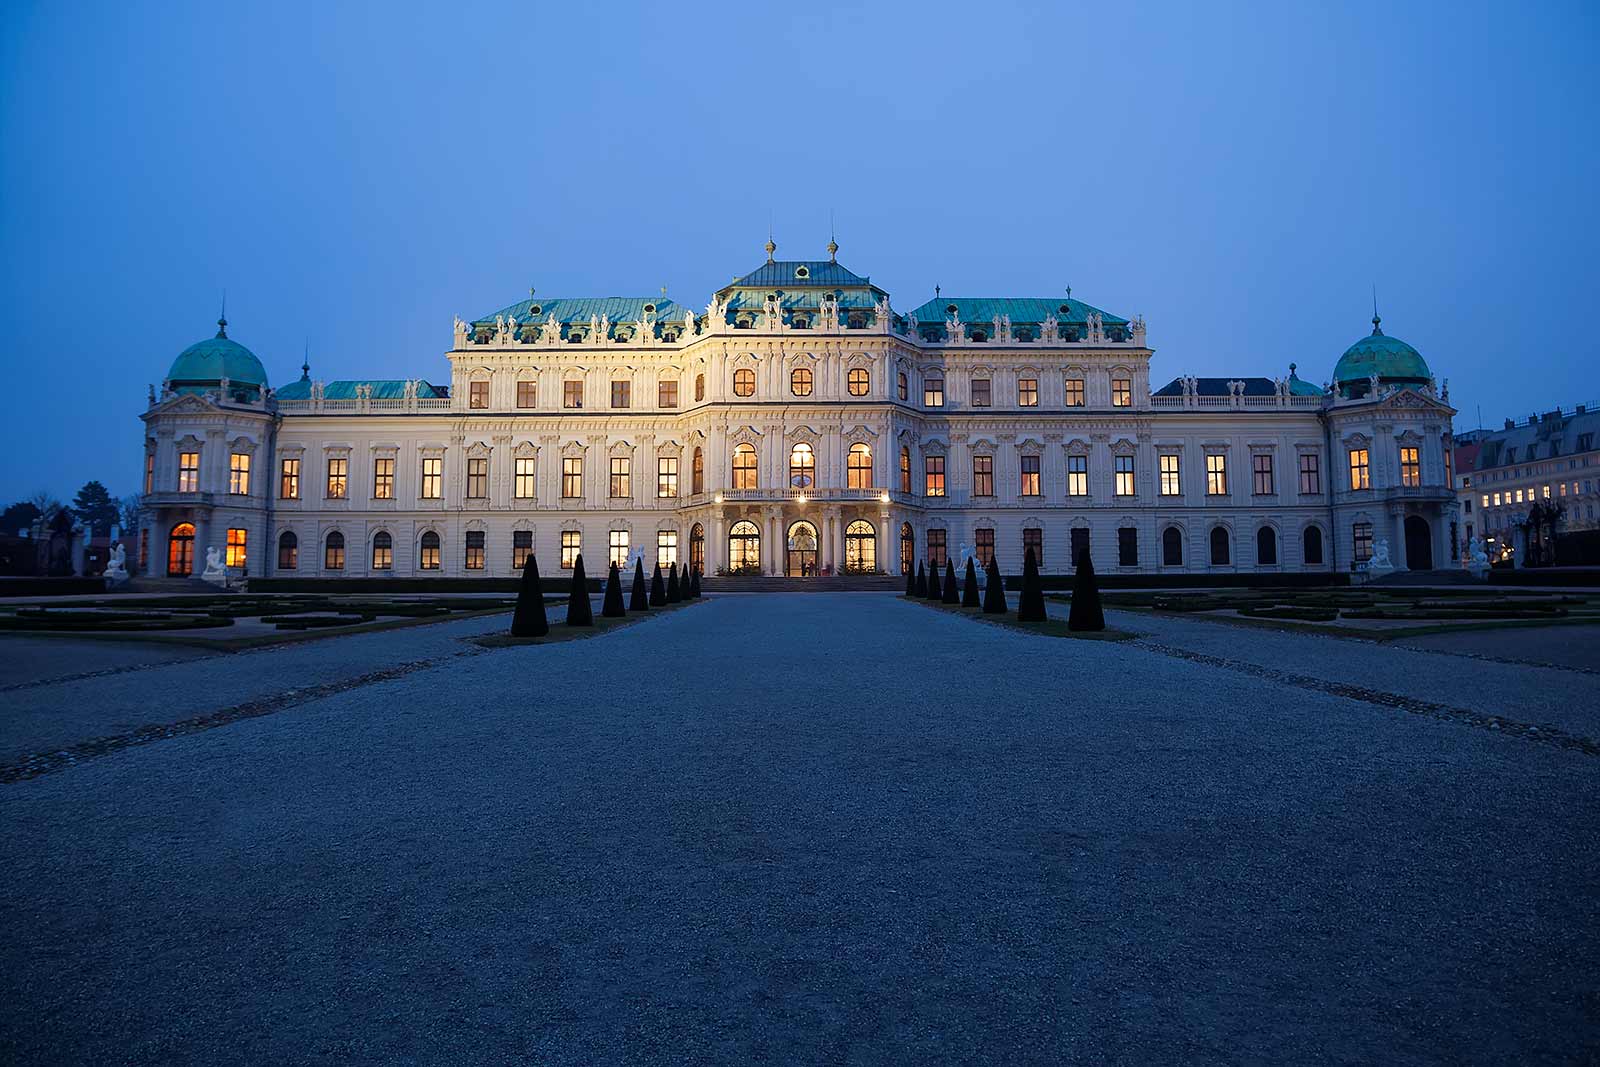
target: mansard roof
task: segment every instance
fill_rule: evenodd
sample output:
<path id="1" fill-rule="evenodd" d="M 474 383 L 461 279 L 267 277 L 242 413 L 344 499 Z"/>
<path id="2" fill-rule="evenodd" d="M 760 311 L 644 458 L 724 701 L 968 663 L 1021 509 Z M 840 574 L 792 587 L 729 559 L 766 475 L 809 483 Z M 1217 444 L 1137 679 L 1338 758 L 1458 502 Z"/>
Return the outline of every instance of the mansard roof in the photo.
<path id="1" fill-rule="evenodd" d="M 834 261 L 775 261 L 769 260 L 753 271 L 737 278 L 720 293 L 736 288 L 750 288 L 781 289 L 805 287 L 833 288 L 838 287 L 863 287 L 881 290 L 871 284 L 870 277 L 858 275 Z"/>
<path id="2" fill-rule="evenodd" d="M 357 386 L 372 386 L 372 399 L 400 399 L 404 397 L 407 380 L 391 380 L 365 379 L 361 380 L 337 380 L 324 383 L 324 398 L 330 400 L 355 399 Z M 307 378 L 302 378 L 276 391 L 276 396 L 281 400 L 310 399 L 312 382 Z M 448 396 L 448 387 L 434 385 L 419 379 L 417 383 L 417 396 L 423 398 L 444 398 Z"/>
<path id="3" fill-rule="evenodd" d="M 961 321 L 967 323 L 991 322 L 994 318 L 1008 316 L 1014 325 L 1041 323 L 1052 314 L 1060 324 L 1085 324 L 1090 311 L 1099 314 L 1104 325 L 1127 325 L 1129 320 L 1071 298 L 957 297 L 938 296 L 919 306 L 910 313 L 919 322 L 943 324 L 950 315 L 949 308 L 954 305 Z"/>
<path id="4" fill-rule="evenodd" d="M 552 313 L 561 324 L 586 323 L 592 318 L 608 318 L 612 324 L 638 322 L 648 314 L 653 314 L 657 321 L 682 320 L 689 309 L 663 297 L 546 298 L 535 295 L 471 322 L 474 327 L 494 326 L 496 317 L 514 315 L 520 325 L 531 320 L 546 322 Z M 653 311 L 647 313 L 645 305 L 650 305 Z"/>

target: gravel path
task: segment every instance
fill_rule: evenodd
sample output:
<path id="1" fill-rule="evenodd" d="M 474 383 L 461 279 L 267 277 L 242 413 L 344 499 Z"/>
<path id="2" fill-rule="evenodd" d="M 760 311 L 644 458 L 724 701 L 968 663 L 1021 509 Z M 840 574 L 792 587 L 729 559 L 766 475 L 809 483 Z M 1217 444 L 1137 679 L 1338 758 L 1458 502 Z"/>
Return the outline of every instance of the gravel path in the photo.
<path id="1" fill-rule="evenodd" d="M 1562 1061 L 1600 1054 L 1600 844 L 1594 835 L 1600 759 L 1122 644 L 1058 641 L 973 623 L 895 597 L 730 596 L 592 641 L 485 652 L 227 726 L 127 751 L 0 790 L 0 1060 L 143 1062 L 919 1062 Z M 1298 668 L 1346 655 L 1374 686 L 1364 644 L 1294 636 Z M 389 635 L 460 642 L 441 625 Z M 1218 626 L 1241 656 L 1256 634 Z M 364 637 L 316 643 L 333 659 Z M 1457 657 L 1409 654 L 1446 673 Z"/>

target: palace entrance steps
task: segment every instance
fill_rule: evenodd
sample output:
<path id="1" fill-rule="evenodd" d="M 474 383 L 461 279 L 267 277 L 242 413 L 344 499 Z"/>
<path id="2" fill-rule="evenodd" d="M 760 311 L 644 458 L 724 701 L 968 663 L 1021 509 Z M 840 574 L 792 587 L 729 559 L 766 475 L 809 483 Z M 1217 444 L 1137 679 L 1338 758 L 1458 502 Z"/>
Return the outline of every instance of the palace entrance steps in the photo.
<path id="1" fill-rule="evenodd" d="M 708 576 L 702 579 L 702 590 L 706 593 L 753 592 L 903 592 L 905 587 L 904 576 L 882 575 L 840 575 L 805 577 L 746 575 Z"/>

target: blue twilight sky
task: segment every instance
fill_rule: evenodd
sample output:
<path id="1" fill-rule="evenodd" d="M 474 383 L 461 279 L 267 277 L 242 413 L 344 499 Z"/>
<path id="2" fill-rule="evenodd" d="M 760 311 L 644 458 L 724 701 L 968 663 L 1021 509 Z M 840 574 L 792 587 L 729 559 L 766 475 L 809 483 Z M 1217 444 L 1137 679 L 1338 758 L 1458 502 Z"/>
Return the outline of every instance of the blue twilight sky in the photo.
<path id="1" fill-rule="evenodd" d="M 1147 316 L 1157 385 L 1181 373 L 1282 375 L 1291 361 L 1320 384 L 1344 348 L 1367 331 L 1375 283 L 1387 331 L 1414 343 L 1450 386 L 1460 428 L 1600 398 L 1593 380 L 1596 207 L 1600 5 L 901 3 L 695 4 L 11 3 L 0 22 L 0 262 L 6 391 L 0 505 L 41 488 L 67 499 L 89 477 L 122 494 L 137 491 L 144 392 L 185 345 L 210 334 L 226 288 L 231 336 L 255 350 L 278 386 L 296 378 L 308 337 L 314 377 L 447 377 L 452 315 L 478 316 L 525 296 L 656 294 L 702 307 L 715 287 L 760 263 L 770 217 L 782 258 L 821 257 L 834 212 L 842 262 L 888 289 L 898 309 L 946 295 L 1073 295 L 1118 314 Z"/>

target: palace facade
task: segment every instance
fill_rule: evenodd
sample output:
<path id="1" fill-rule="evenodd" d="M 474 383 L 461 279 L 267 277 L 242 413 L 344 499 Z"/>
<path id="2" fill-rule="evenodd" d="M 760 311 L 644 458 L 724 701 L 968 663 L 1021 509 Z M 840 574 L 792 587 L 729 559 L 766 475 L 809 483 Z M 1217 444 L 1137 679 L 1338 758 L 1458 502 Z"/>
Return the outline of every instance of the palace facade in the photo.
<path id="1" fill-rule="evenodd" d="M 148 575 L 197 575 L 214 547 L 235 575 L 329 577 L 513 576 L 533 551 L 545 573 L 569 566 L 580 551 L 591 575 L 609 560 L 688 561 L 708 574 L 899 573 L 908 561 L 996 555 L 1003 571 L 1018 572 L 1030 548 L 1046 573 L 1069 571 L 1085 549 L 1102 573 L 1346 572 L 1385 542 L 1396 567 L 1446 566 L 1456 505 L 1450 468 L 1452 410 L 1420 354 L 1379 327 L 1345 351 L 1325 386 L 1287 377 L 1176 378 L 1153 390 L 1145 323 L 1067 298 L 936 296 L 910 311 L 895 311 L 888 293 L 835 260 L 777 261 L 770 241 L 767 261 L 721 290 L 700 310 L 663 299 L 530 297 L 454 328 L 448 386 L 417 378 L 320 382 L 309 373 L 274 392 L 259 358 L 220 330 L 179 355 L 143 413 L 145 454 L 141 567 Z"/>

